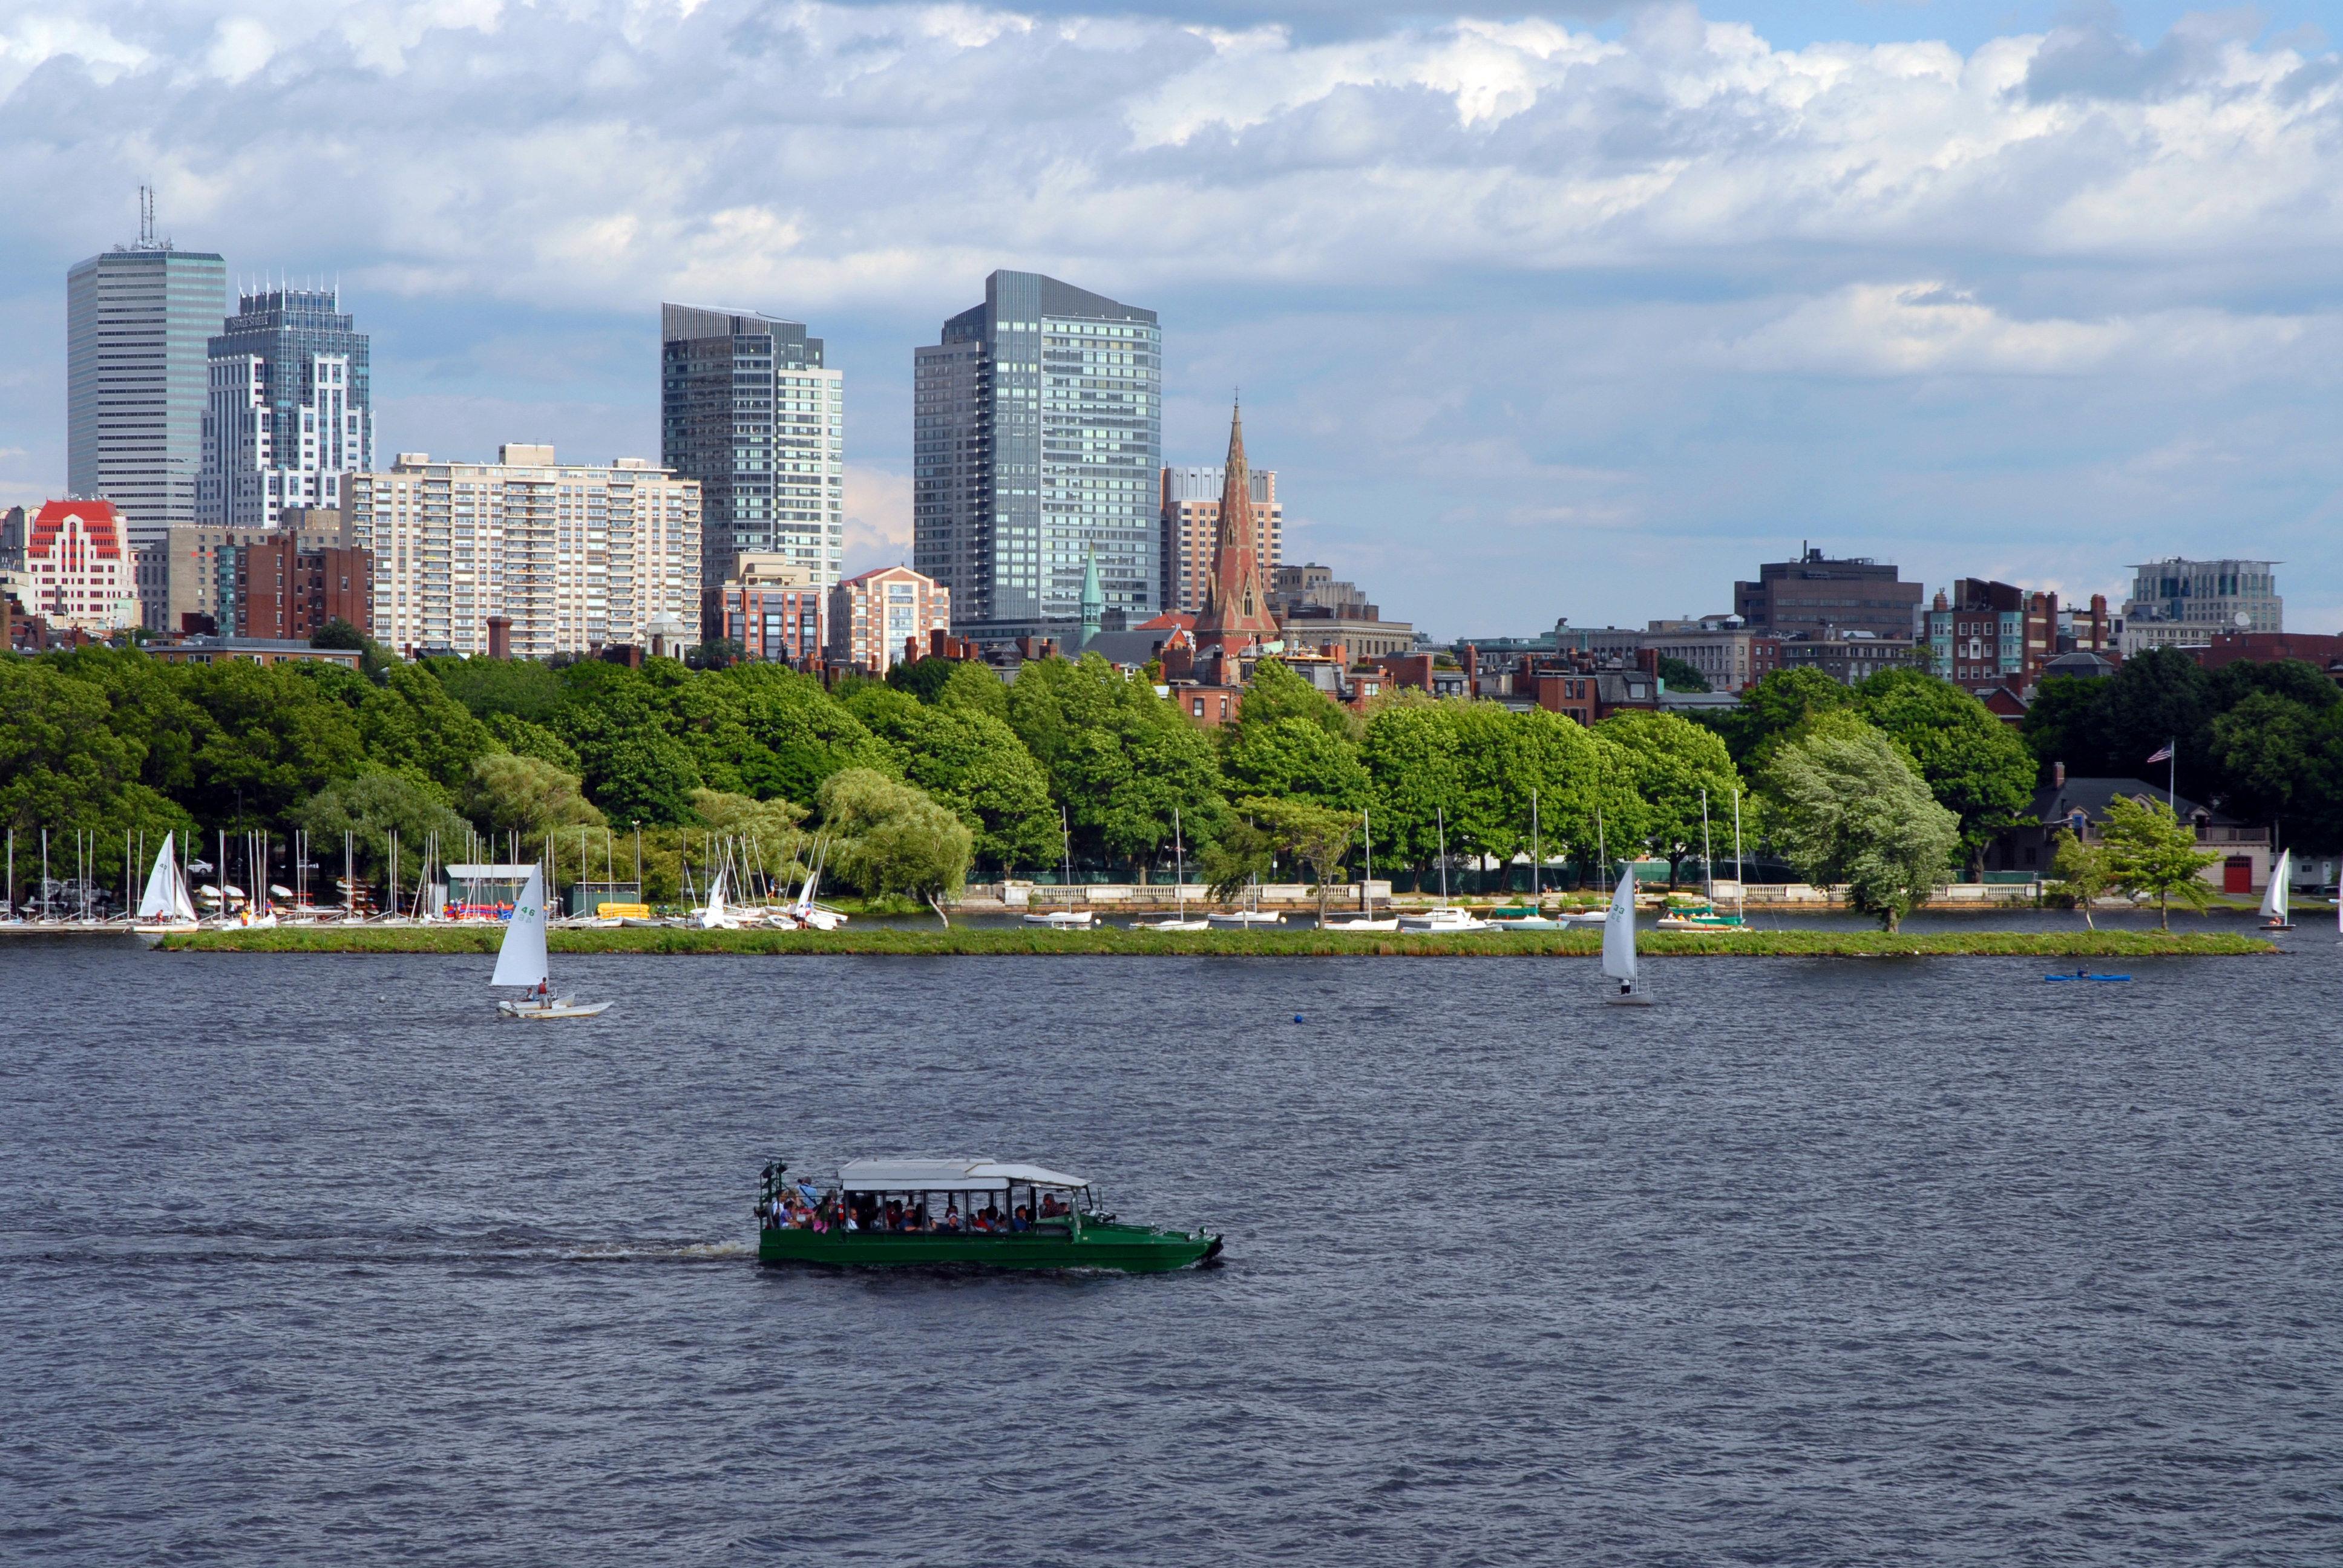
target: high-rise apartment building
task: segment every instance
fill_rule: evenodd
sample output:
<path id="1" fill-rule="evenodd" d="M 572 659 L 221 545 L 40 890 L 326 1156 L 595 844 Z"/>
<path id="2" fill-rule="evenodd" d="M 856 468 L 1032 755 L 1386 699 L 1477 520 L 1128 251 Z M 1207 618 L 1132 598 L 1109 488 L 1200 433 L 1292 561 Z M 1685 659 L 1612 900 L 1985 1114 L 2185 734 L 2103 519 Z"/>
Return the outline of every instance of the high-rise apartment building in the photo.
<path id="1" fill-rule="evenodd" d="M 2282 601 L 2276 589 L 2273 561 L 2231 559 L 2196 561 L 2175 558 L 2134 566 L 2135 578 L 2130 598 L 2124 608 L 2120 650 L 2127 657 L 2147 648 L 2166 646 L 2207 646 L 2216 632 L 2282 632 Z"/>
<path id="2" fill-rule="evenodd" d="M 127 546 L 135 550 L 161 543 L 169 526 L 195 522 L 207 379 L 207 343 L 221 323 L 227 290 L 225 261 L 218 254 L 180 250 L 156 236 L 150 199 L 144 191 L 138 240 L 82 261 L 67 276 L 67 488 L 75 497 L 110 499 L 122 519 Z M 148 626 L 160 625 L 159 574 L 138 574 L 136 583 L 157 590 L 146 608 Z"/>
<path id="3" fill-rule="evenodd" d="M 1193 613 L 1202 611 L 1209 582 L 1225 475 L 1222 466 L 1166 466 L 1161 471 L 1160 510 L 1161 548 L 1159 605 L 1164 610 Z M 1280 567 L 1282 515 L 1274 470 L 1252 469 L 1250 478 L 1258 566 L 1264 584 L 1272 581 Z"/>
<path id="4" fill-rule="evenodd" d="M 824 340 L 808 336 L 805 325 L 754 313 L 667 304 L 662 306 L 662 463 L 678 477 L 699 482 L 703 512 L 703 588 L 717 590 L 732 575 L 739 554 L 776 555 L 805 566 L 824 591 L 840 578 L 843 551 L 843 373 L 823 366 Z"/>
<path id="5" fill-rule="evenodd" d="M 340 308 L 337 291 L 281 288 L 241 296 L 236 311 L 208 342 L 208 392 L 202 427 L 196 520 L 208 527 L 275 528 L 283 508 L 340 507 L 343 477 L 374 467 L 369 340 Z"/>
<path id="6" fill-rule="evenodd" d="M 508 444 L 495 464 L 434 462 L 424 453 L 401 453 L 387 471 L 351 476 L 347 486 L 349 535 L 373 553 L 374 636 L 403 650 L 436 648 L 473 655 L 488 652 L 490 618 L 508 620 L 510 655 L 532 658 L 649 642 L 659 617 L 669 627 L 700 624 L 701 487 L 639 458 L 618 458 L 610 466 L 559 465 L 550 446 Z"/>
<path id="7" fill-rule="evenodd" d="M 985 302 L 947 320 L 939 344 L 914 350 L 914 567 L 949 589 L 956 632 L 985 642 L 1067 633 L 1078 623 L 1083 573 L 1095 557 L 1104 610 L 1134 624 L 1155 614 L 1160 589 L 1161 333 L 1156 312 L 1122 304 L 1037 274 L 997 270 L 986 279 Z"/>

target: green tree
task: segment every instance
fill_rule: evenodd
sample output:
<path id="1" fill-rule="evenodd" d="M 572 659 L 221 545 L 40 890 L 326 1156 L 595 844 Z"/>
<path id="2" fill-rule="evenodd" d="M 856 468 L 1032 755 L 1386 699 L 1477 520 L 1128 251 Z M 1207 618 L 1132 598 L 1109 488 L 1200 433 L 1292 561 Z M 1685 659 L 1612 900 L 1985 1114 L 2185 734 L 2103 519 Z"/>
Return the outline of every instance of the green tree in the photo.
<path id="1" fill-rule="evenodd" d="M 1744 690 L 1735 709 L 1705 720 L 1725 739 L 1734 761 L 1745 769 L 1757 769 L 1772 749 L 1818 714 L 1849 707 L 1855 702 L 1855 693 L 1815 668 L 1803 668 L 1774 671 Z"/>
<path id="2" fill-rule="evenodd" d="M 2036 759 L 2020 737 L 1988 710 L 1976 698 L 1949 682 L 1916 669 L 1882 670 L 1856 688 L 1856 712 L 1906 749 L 1940 804 L 1954 812 L 1961 822 L 1961 859 L 1973 870 L 1981 867 L 1985 849 L 2006 829 L 2027 822 L 2038 773 Z"/>
<path id="3" fill-rule="evenodd" d="M 2107 816 L 2101 828 L 2103 844 L 2117 885 L 2132 895 L 2153 894 L 2158 899 L 2160 929 L 2168 929 L 2169 909 L 2175 896 L 2191 910 L 2202 910 L 2214 901 L 2215 892 L 2199 873 L 2220 859 L 2217 852 L 2198 851 L 2194 829 L 2179 821 L 2166 802 L 2119 796 L 2110 801 Z"/>
<path id="4" fill-rule="evenodd" d="M 1598 724 L 1595 734 L 1617 746 L 1631 772 L 1633 789 L 1644 806 L 1641 843 L 1669 861 L 1671 885 L 1676 881 L 1683 859 L 1703 842 L 1704 791 L 1712 820 L 1710 849 L 1714 850 L 1713 818 L 1718 810 L 1729 810 L 1741 781 L 1725 745 L 1717 735 L 1676 715 L 1647 710 L 1622 710 Z"/>
<path id="5" fill-rule="evenodd" d="M 964 884 L 973 845 L 970 830 L 957 817 L 913 786 L 870 769 L 851 768 L 832 774 L 820 785 L 820 803 L 824 829 L 837 837 L 830 861 L 848 883 L 870 895 L 899 893 L 925 899 L 940 907 L 942 895 L 958 895 Z"/>
<path id="6" fill-rule="evenodd" d="M 564 828 L 605 826 L 605 817 L 582 794 L 578 777 L 540 759 L 498 752 L 477 759 L 466 788 L 464 805 L 467 815 L 490 835 L 517 832 L 527 848 L 549 833 Z"/>
<path id="7" fill-rule="evenodd" d="M 940 708 L 973 709 L 1007 723 L 1009 717 L 1009 688 L 990 667 L 977 662 L 961 661 L 953 663 L 934 700 Z"/>
<path id="8" fill-rule="evenodd" d="M 293 807 L 332 782 L 354 777 L 367 767 L 364 745 L 352 708 L 332 694 L 337 684 L 353 679 L 344 671 L 323 672 L 312 665 L 229 660 L 186 670 L 186 694 L 201 714 L 191 768 L 193 781 L 181 799 L 206 826 L 237 830 L 271 826 L 285 819 Z"/>
<path id="9" fill-rule="evenodd" d="M 2258 689 L 2211 721 L 2207 734 L 2207 759 L 2217 772 L 2222 808 L 2233 817 L 2258 823 L 2276 824 L 2293 816 L 2298 806 L 2309 809 L 2327 787 L 2327 752 L 2334 727 L 2328 719 L 2332 702 L 2315 709 L 2297 698 Z"/>
<path id="10" fill-rule="evenodd" d="M 1250 799 L 1238 801 L 1235 808 L 1264 832 L 1275 846 L 1306 869 L 1319 893 L 1319 920 L 1325 920 L 1328 905 L 1328 884 L 1342 879 L 1342 862 L 1359 833 L 1360 824 L 1356 814 L 1299 799 Z"/>
<path id="11" fill-rule="evenodd" d="M 388 877 L 388 834 L 395 830 L 400 839 L 402 876 L 412 877 L 430 836 L 437 833 L 443 858 L 460 859 L 469 842 L 467 824 L 438 796 L 435 789 L 408 775 L 377 768 L 324 787 L 298 804 L 290 814 L 292 823 L 308 833 L 311 855 L 329 875 L 339 875 L 345 833 L 348 835 L 357 874 L 362 880 L 380 881 Z"/>
<path id="12" fill-rule="evenodd" d="M 328 619 L 310 639 L 310 647 L 320 649 L 364 651 L 367 639 L 358 628 L 346 618 L 336 617 Z"/>
<path id="13" fill-rule="evenodd" d="M 100 888 L 119 889 L 144 866 L 125 867 L 126 832 L 134 859 L 143 834 L 150 855 L 166 832 L 177 832 L 186 843 L 196 826 L 181 808 L 139 780 L 147 749 L 137 734 L 117 731 L 105 686 L 73 677 L 89 668 L 0 655 L 0 826 L 16 831 L 19 880 L 37 876 L 38 859 L 27 858 L 44 828 L 60 846 L 77 829 L 94 836 L 96 856 L 90 877 Z M 53 859 L 52 874 L 70 873 L 73 860 Z M 0 890 L 0 905 L 8 902 L 15 889 Z"/>
<path id="14" fill-rule="evenodd" d="M 365 694 L 357 711 L 359 732 L 371 764 L 426 779 L 450 793 L 465 788 L 476 762 L 498 749 L 492 733 L 427 672 L 403 663 L 389 671 L 383 685 Z"/>
<path id="15" fill-rule="evenodd" d="M 690 795 L 703 784 L 689 752 L 672 738 L 654 727 L 644 727 L 604 740 L 588 740 L 578 746 L 593 802 L 613 821 L 673 824 L 684 821 L 690 816 Z"/>
<path id="16" fill-rule="evenodd" d="M 925 706 L 898 689 L 867 681 L 846 699 L 850 711 L 897 752 L 904 777 L 956 813 L 972 829 L 975 857 L 1012 875 L 1019 867 L 1054 861 L 1061 849 L 1059 815 L 1050 798 L 1046 774 L 1003 720 L 974 707 L 953 704 Z"/>
<path id="17" fill-rule="evenodd" d="M 1355 746 L 1363 729 L 1358 717 L 1332 699 L 1324 692 L 1274 657 L 1258 661 L 1240 706 L 1235 729 L 1241 734 L 1246 727 L 1292 719 L 1308 722 L 1340 742 Z"/>
<path id="18" fill-rule="evenodd" d="M 2080 839 L 2070 829 L 2060 829 L 2053 864 L 2058 879 L 2048 890 L 2074 900 L 2085 917 L 2087 929 L 2096 929 L 2092 904 L 2117 881 L 2116 869 L 2107 849 L 2102 844 L 2091 844 Z"/>
<path id="19" fill-rule="evenodd" d="M 1663 655 L 1656 659 L 1657 674 L 1670 692 L 1705 693 L 1712 690 L 1710 684 L 1696 668 L 1682 658 Z"/>
<path id="20" fill-rule="evenodd" d="M 910 695 L 921 703 L 932 705 L 940 699 L 952 671 L 960 662 L 930 655 L 912 661 L 900 660 L 890 666 L 886 674 L 885 682 L 888 686 Z"/>
<path id="21" fill-rule="evenodd" d="M 1891 932 L 1945 875 L 1960 839 L 1957 818 L 1937 803 L 1904 751 L 1874 728 L 1853 719 L 1820 724 L 1776 749 L 1765 774 L 1772 841 L 1804 875 L 1817 885 L 1847 884 L 1852 907 L 1879 919 Z"/>
<path id="22" fill-rule="evenodd" d="M 1242 816 L 1233 816 L 1202 852 L 1199 873 L 1214 901 L 1233 902 L 1247 886 L 1269 877 L 1272 873 L 1274 843 L 1269 833 Z"/>
<path id="23" fill-rule="evenodd" d="M 1343 736 L 1308 718 L 1284 716 L 1231 726 L 1221 760 L 1227 789 L 1236 793 L 1259 797 L 1304 799 L 1354 812 L 1368 799 L 1369 780 L 1354 746 Z"/>
<path id="24" fill-rule="evenodd" d="M 634 673 L 599 660 L 582 661 L 565 673 L 538 660 L 443 658 L 418 661 L 418 667 L 427 671 L 468 710 L 484 720 L 503 713 L 550 726 L 558 710 L 581 696 L 590 705 L 594 683 L 604 670 L 624 677 Z"/>
<path id="25" fill-rule="evenodd" d="M 583 763 L 576 749 L 548 727 L 508 712 L 498 711 L 491 714 L 484 722 L 488 734 L 507 751 L 548 761 L 569 773 L 583 774 Z"/>
<path id="26" fill-rule="evenodd" d="M 1073 663 L 1057 659 L 1028 660 L 1009 692 L 1010 725 L 1044 769 L 1084 852 L 1151 862 L 1172 840 L 1175 809 L 1198 839 L 1207 839 L 1219 821 L 1222 805 L 1220 774 L 1212 743 L 1150 686 L 1125 677 L 1094 654 Z"/>

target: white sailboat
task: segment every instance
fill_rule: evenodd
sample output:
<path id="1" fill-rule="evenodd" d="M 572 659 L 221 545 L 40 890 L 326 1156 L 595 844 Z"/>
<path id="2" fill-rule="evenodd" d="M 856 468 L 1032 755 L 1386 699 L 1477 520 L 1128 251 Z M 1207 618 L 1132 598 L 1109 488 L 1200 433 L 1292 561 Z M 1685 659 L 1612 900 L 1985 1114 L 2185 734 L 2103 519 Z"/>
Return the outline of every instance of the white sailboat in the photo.
<path id="1" fill-rule="evenodd" d="M 2289 887 L 2291 873 L 2291 850 L 2288 849 L 2282 852 L 2269 877 L 2260 911 L 2261 928 L 2266 930 L 2286 930 L 2294 929 L 2289 918 Z"/>
<path id="2" fill-rule="evenodd" d="M 822 873 L 826 867 L 828 844 L 825 839 L 820 848 L 815 863 L 809 869 L 796 901 L 789 910 L 789 915 L 800 928 L 827 931 L 833 930 L 849 920 L 846 914 L 819 904 L 816 896 Z"/>
<path id="3" fill-rule="evenodd" d="M 1638 980 L 1635 942 L 1634 871 L 1632 862 L 1624 870 L 1605 917 L 1602 962 L 1604 975 L 1619 983 L 1616 990 L 1605 995 L 1605 1001 L 1614 1005 L 1649 1006 L 1652 1000 L 1643 990 Z"/>
<path id="4" fill-rule="evenodd" d="M 1399 921 L 1395 915 L 1376 916 L 1373 913 L 1372 834 L 1371 814 L 1363 808 L 1362 827 L 1364 842 L 1364 860 L 1361 891 L 1362 911 L 1358 916 L 1347 919 L 1321 920 L 1321 929 L 1334 931 L 1371 932 L 1390 932 L 1398 930 Z"/>
<path id="5" fill-rule="evenodd" d="M 1087 908 L 1068 908 L 1027 912 L 1022 917 L 1022 923 L 1062 930 L 1088 929 L 1093 924 L 1094 911 Z M 1070 825 L 1065 809 L 1061 805 L 1062 875 L 1064 886 L 1071 890 L 1072 884 Z"/>
<path id="6" fill-rule="evenodd" d="M 175 855 L 175 835 L 167 832 L 143 891 L 135 930 L 140 937 L 156 940 L 170 932 L 197 930 L 199 918 L 183 872 Z"/>
<path id="7" fill-rule="evenodd" d="M 1448 905 L 1444 827 L 1444 808 L 1436 809 L 1441 882 L 1440 903 L 1429 910 L 1399 916 L 1399 929 L 1406 931 L 1443 934 L 1489 930 L 1489 923 L 1473 915 L 1468 910 Z"/>
<path id="8" fill-rule="evenodd" d="M 504 935 L 490 983 L 494 987 L 518 986 L 528 988 L 528 994 L 521 1000 L 499 1000 L 497 1010 L 506 1017 L 528 1020 L 596 1017 L 606 1010 L 609 1002 L 579 1004 L 571 997 L 554 998 L 550 994 L 543 869 L 534 868 L 518 896 Z"/>
<path id="9" fill-rule="evenodd" d="M 1176 911 L 1174 919 L 1142 924 L 1141 929 L 1182 932 L 1203 931 L 1212 929 L 1208 919 L 1191 920 L 1185 912 L 1184 850 L 1180 810 L 1175 806 L 1175 886 Z"/>
<path id="10" fill-rule="evenodd" d="M 737 929 L 740 923 L 728 910 L 725 900 L 728 880 L 729 866 L 719 866 L 710 883 L 707 902 L 698 913 L 695 922 L 699 929 Z"/>

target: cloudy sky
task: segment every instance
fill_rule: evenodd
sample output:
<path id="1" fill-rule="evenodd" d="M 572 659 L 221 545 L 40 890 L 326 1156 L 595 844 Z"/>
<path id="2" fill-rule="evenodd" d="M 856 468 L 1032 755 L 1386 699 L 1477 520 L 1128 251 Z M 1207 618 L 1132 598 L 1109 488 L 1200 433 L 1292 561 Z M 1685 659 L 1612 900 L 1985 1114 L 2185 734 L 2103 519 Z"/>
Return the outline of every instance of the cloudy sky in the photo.
<path id="1" fill-rule="evenodd" d="M 1162 312 L 1169 461 L 1217 461 L 1231 387 L 1242 383 L 1253 458 L 1281 470 L 1292 558 L 1327 561 L 1385 608 L 1445 636 L 1729 609 L 1731 580 L 1801 543 L 1895 560 L 1932 588 L 1966 574 L 2119 598 L 2127 563 L 2169 553 L 2276 557 L 2292 628 L 2343 628 L 2338 377 L 2343 351 L 2343 59 L 2329 40 L 2338 0 L 2202 13 L 2170 5 L 1826 0 L 1561 5 L 1456 14 L 1377 0 L 930 5 L 701 0 L 0 0 L 0 502 L 58 493 L 64 476 L 64 271 L 134 232 L 136 186 L 156 184 L 164 230 L 244 274 L 335 279 L 372 338 L 381 447 L 486 457 L 499 439 L 553 441 L 568 456 L 656 455 L 656 320 L 661 298 L 749 307 L 809 321 L 847 376 L 852 563 L 907 556 L 910 355 L 1001 266 L 1036 269 Z"/>

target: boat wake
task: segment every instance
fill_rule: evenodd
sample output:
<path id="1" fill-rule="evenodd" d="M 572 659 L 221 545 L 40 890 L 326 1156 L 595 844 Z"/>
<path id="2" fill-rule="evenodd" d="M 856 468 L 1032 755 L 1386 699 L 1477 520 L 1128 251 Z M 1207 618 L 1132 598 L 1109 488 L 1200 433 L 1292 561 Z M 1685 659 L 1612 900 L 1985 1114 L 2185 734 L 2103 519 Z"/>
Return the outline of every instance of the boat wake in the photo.
<path id="1" fill-rule="evenodd" d="M 538 1233 L 490 1232 L 468 1235 L 425 1230 L 391 1232 L 337 1232 L 319 1228 L 283 1229 L 230 1224 L 144 1232 L 135 1237 L 24 1234 L 0 1238 L 0 1269 L 47 1266 L 119 1265 L 146 1269 L 192 1266 L 487 1267 L 560 1264 L 726 1264 L 754 1258 L 754 1246 L 745 1241 L 679 1238 L 562 1237 Z"/>

